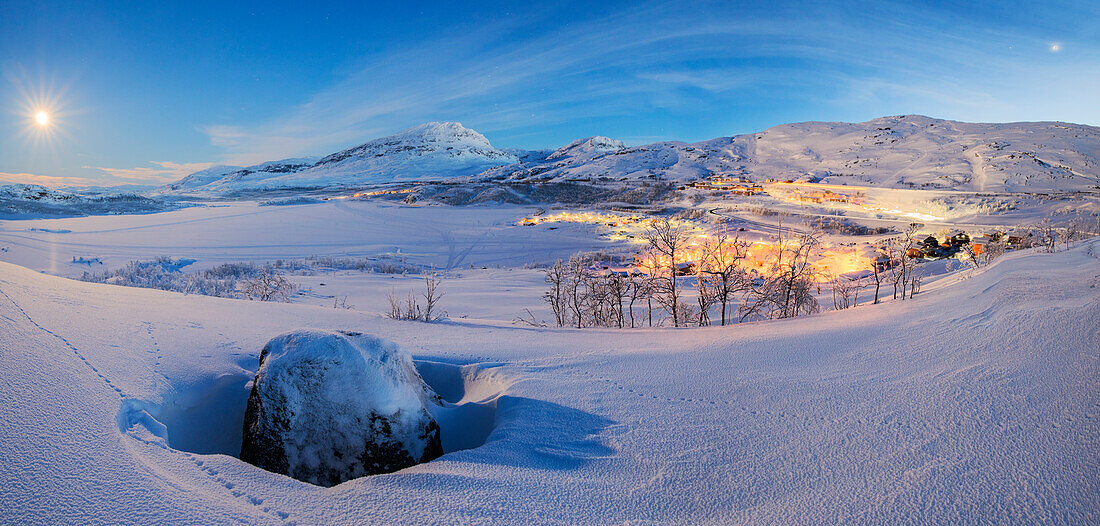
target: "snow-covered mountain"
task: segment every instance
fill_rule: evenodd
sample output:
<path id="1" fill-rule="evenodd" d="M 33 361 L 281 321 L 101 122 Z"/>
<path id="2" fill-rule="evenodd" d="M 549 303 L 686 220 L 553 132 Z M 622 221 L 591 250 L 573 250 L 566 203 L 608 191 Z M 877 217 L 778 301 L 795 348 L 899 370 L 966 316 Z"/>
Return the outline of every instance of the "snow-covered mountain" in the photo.
<path id="1" fill-rule="evenodd" d="M 236 191 L 289 188 L 318 188 L 377 184 L 400 181 L 436 180 L 472 175 L 494 166 L 519 163 L 520 158 L 513 153 L 494 148 L 483 135 L 453 122 L 430 122 L 320 158 L 298 158 L 272 162 L 245 168 L 233 167 L 216 167 L 196 173 L 168 186 L 169 190 L 227 193 Z"/>
<path id="2" fill-rule="evenodd" d="M 168 186 L 169 191 L 227 192 L 271 188 L 319 188 L 430 180 L 519 181 L 526 182 L 667 180 L 677 182 L 690 181 L 714 175 L 741 176 L 752 180 L 789 179 L 896 188 L 945 189 L 986 192 L 1036 192 L 1095 190 L 1100 186 L 1100 128 L 1054 122 L 1034 122 L 997 124 L 956 122 L 920 116 L 894 116 L 861 123 L 811 122 L 780 125 L 758 133 L 716 138 L 696 143 L 673 141 L 630 147 L 617 140 L 598 136 L 577 140 L 557 150 L 526 151 L 494 148 L 484 136 L 457 123 L 429 123 L 315 160 L 293 159 L 246 168 L 218 167 L 198 172 Z"/>
<path id="3" fill-rule="evenodd" d="M 903 188 L 952 189 L 975 191 L 1054 191 L 1096 189 L 1100 172 L 1100 128 L 1052 122 L 992 124 L 955 122 L 919 116 L 899 116 L 876 119 L 861 124 L 814 122 L 781 125 L 758 133 L 719 138 L 697 143 L 663 142 L 628 148 L 577 148 L 577 142 L 543 159 L 489 170 L 482 174 L 483 178 L 525 181 L 551 181 L 585 179 L 626 180 L 649 179 L 688 181 L 714 175 L 744 176 L 752 180 L 779 179 L 811 179 L 823 182 Z"/>

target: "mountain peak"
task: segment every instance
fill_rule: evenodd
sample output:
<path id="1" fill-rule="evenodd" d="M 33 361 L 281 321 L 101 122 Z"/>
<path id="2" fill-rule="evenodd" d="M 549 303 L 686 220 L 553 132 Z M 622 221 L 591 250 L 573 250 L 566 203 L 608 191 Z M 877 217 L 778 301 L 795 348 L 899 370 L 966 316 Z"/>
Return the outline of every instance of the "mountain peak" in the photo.
<path id="1" fill-rule="evenodd" d="M 488 139 L 478 132 L 465 127 L 459 122 L 428 122 L 407 129 L 385 138 L 375 140 L 384 141 L 388 139 L 401 139 L 406 140 L 419 139 L 425 142 L 441 142 L 461 144 L 465 146 L 474 146 L 482 148 L 493 148 Z"/>
<path id="2" fill-rule="evenodd" d="M 332 154 L 320 160 L 318 166 L 340 162 L 350 158 L 377 157 L 391 154 L 416 152 L 423 154 L 432 151 L 448 151 L 454 154 L 462 152 L 504 159 L 510 162 L 515 162 L 515 157 L 495 149 L 483 135 L 456 122 L 428 122 L 407 129 L 389 136 L 383 137 L 343 151 Z"/>
<path id="3" fill-rule="evenodd" d="M 552 153 L 547 159 L 555 159 L 565 157 L 571 157 L 588 154 L 599 154 L 617 152 L 626 149 L 626 145 L 622 141 L 602 136 L 593 136 L 576 140 Z"/>

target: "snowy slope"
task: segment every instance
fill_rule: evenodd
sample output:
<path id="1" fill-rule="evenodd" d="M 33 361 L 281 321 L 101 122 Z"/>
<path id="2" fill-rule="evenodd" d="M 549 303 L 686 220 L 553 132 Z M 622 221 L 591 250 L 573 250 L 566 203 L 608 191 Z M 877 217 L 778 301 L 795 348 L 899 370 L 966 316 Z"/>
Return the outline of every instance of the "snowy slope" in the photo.
<path id="1" fill-rule="evenodd" d="M 1061 254 L 1015 253 L 983 271 L 939 282 L 916 299 L 791 320 L 699 329 L 634 331 L 537 329 L 487 319 L 433 325 L 388 320 L 360 312 L 283 304 L 265 304 L 78 283 L 0 263 L 0 493 L 0 523 L 318 524 L 497 523 L 506 524 L 683 523 L 1093 523 L 1100 522 L 1097 400 L 1100 303 L 1100 243 L 1095 241 Z M 443 420 L 445 456 L 428 464 L 323 489 L 262 471 L 220 452 L 231 453 L 260 346 L 272 336 L 297 327 L 358 330 L 391 339 L 414 353 L 425 380 L 454 405 L 455 417 Z"/>
<path id="2" fill-rule="evenodd" d="M 169 193 L 182 190 L 187 191 L 199 190 L 207 188 L 216 188 L 228 190 L 238 187 L 242 189 L 247 188 L 250 183 L 263 181 L 270 178 L 277 177 L 307 169 L 317 162 L 318 158 L 314 157 L 291 158 L 263 163 L 248 167 L 224 166 L 220 165 L 191 174 L 177 182 L 165 186 L 163 191 Z"/>
<path id="3" fill-rule="evenodd" d="M 490 179 L 550 181 L 576 179 L 662 179 L 689 181 L 713 175 L 744 176 L 754 181 L 798 179 L 889 188 L 946 189 L 989 192 L 1028 192 L 1096 190 L 1100 179 L 1100 129 L 1087 126 L 1047 122 L 992 124 L 954 122 L 919 116 L 884 117 L 859 124 L 814 122 L 780 125 L 759 133 L 719 138 L 697 143 L 667 142 L 554 157 L 493 169 L 481 175 Z"/>
<path id="4" fill-rule="evenodd" d="M 190 190 L 198 188 L 218 180 L 245 168 L 237 166 L 218 165 L 192 173 L 176 182 L 164 186 L 163 190 L 167 191 L 184 190 Z"/>
<path id="5" fill-rule="evenodd" d="M 477 173 L 489 167 L 519 162 L 519 158 L 512 153 L 494 148 L 483 135 L 452 122 L 431 122 L 321 158 L 289 159 L 226 172 L 219 177 L 207 178 L 217 174 L 194 174 L 166 188 L 170 191 L 187 191 L 205 193 L 229 193 L 241 191 L 288 188 L 322 188 L 450 178 Z"/>

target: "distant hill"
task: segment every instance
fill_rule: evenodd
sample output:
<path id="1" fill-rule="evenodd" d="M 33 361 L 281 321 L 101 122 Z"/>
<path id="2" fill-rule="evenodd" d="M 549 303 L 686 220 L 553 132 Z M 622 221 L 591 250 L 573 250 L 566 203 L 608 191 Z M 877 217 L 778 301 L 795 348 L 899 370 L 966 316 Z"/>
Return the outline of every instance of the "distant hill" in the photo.
<path id="1" fill-rule="evenodd" d="M 178 208 L 180 204 L 169 200 L 146 197 L 130 192 L 93 194 L 93 195 L 68 192 L 31 184 L 0 185 L 0 218 L 7 219 L 38 217 L 88 215 L 148 213 Z"/>

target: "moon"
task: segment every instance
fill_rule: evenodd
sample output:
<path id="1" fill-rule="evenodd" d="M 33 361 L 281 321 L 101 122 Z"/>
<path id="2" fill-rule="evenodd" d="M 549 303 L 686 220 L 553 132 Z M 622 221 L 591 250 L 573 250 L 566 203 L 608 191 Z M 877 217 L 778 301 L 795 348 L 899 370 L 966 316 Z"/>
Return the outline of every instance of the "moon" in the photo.
<path id="1" fill-rule="evenodd" d="M 41 126 L 45 126 L 49 124 L 50 118 L 49 114 L 44 111 L 38 111 L 34 116 L 36 123 Z"/>

